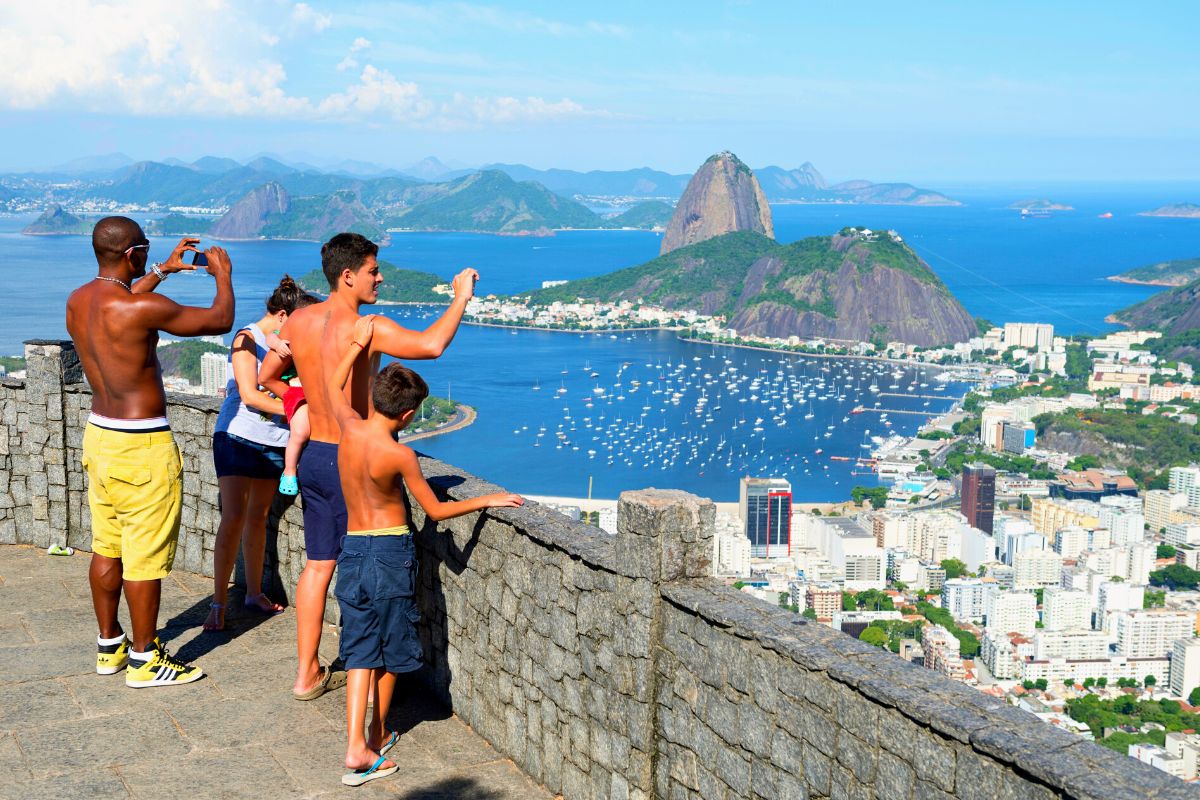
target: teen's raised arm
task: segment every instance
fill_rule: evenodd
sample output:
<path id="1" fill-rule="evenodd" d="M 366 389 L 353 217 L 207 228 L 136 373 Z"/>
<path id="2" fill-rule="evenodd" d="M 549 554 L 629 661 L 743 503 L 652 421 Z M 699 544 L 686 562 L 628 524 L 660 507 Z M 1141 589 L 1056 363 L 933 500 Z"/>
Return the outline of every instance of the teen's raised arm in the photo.
<path id="1" fill-rule="evenodd" d="M 380 318 L 374 334 L 374 350 L 398 358 L 409 360 L 437 359 L 450 344 L 457 332 L 468 303 L 473 295 L 475 283 L 479 277 L 476 270 L 469 268 L 460 272 L 453 280 L 454 298 L 449 307 L 437 321 L 423 331 L 415 331 L 407 329 L 386 318 Z"/>

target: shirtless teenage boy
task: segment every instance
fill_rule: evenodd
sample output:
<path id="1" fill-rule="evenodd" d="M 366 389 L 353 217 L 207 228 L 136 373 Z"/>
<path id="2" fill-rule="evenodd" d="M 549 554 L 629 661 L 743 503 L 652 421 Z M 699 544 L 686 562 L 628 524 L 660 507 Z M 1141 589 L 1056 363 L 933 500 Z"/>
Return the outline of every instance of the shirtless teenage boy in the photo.
<path id="1" fill-rule="evenodd" d="M 200 678 L 203 671 L 170 656 L 156 636 L 162 578 L 171 572 L 180 523 L 181 505 L 181 459 L 167 422 L 164 388 L 156 352 L 159 330 L 179 336 L 222 334 L 230 331 L 235 313 L 230 260 L 220 247 L 207 249 L 208 271 L 216 280 L 216 295 L 210 308 L 182 306 L 152 291 L 169 274 L 192 268 L 182 263 L 183 252 L 196 250 L 197 238 L 183 238 L 165 262 L 152 266 L 153 275 L 146 275 L 149 243 L 138 223 L 123 217 L 106 217 L 97 223 L 91 236 L 100 274 L 73 292 L 66 305 L 66 323 L 92 390 L 92 410 L 83 439 L 83 463 L 88 473 L 93 539 L 89 580 L 99 629 L 97 673 L 114 674 L 127 666 L 126 685 L 134 688 L 183 684 Z M 123 588 L 130 614 L 133 637 L 127 637 L 118 623 L 118 607 Z"/>
<path id="2" fill-rule="evenodd" d="M 397 363 L 390 364 L 375 377 L 371 392 L 371 411 L 365 421 L 340 392 L 351 369 L 371 359 L 372 328 L 381 318 L 360 317 L 346 353 L 328 379 L 331 411 L 341 430 L 338 463 L 348 514 L 348 529 L 338 561 L 337 597 L 343 626 L 339 652 L 350 674 L 346 700 L 348 741 L 345 764 L 352 771 L 343 775 L 343 783 L 356 786 L 395 772 L 397 767 L 384 756 L 400 735 L 384 730 L 397 676 L 420 668 L 422 652 L 415 624 L 418 614 L 415 599 L 416 573 L 415 550 L 408 523 L 405 488 L 420 505 L 430 520 L 439 521 L 489 508 L 521 506 L 524 500 L 516 494 L 498 493 L 460 501 L 440 502 L 429 488 L 413 450 L 395 441 L 395 435 L 409 425 L 429 390 L 421 376 Z M 374 700 L 369 729 L 363 734 L 368 696 L 373 691 Z"/>
<path id="3" fill-rule="evenodd" d="M 296 589 L 298 671 L 292 694 L 296 699 L 310 700 L 343 683 L 345 676 L 319 664 L 318 654 L 327 593 L 346 530 L 346 509 L 337 468 L 337 448 L 341 433 L 331 411 L 327 378 L 349 345 L 361 305 L 375 303 L 382 280 L 376 258 L 378 247 L 360 234 L 342 233 L 331 238 L 321 249 L 322 269 L 331 289 L 329 299 L 291 314 L 279 334 L 291 347 L 291 360 L 305 389 L 312 435 L 299 463 L 300 490 L 303 503 L 306 561 Z M 372 361 L 355 364 L 344 391 L 345 399 L 365 418 L 368 410 L 370 385 L 381 353 L 408 360 L 438 358 L 453 339 L 479 274 L 466 268 L 453 279 L 454 299 L 444 314 L 425 331 L 411 331 L 381 317 L 375 325 Z M 277 353 L 270 352 L 260 368 L 260 383 L 281 398 L 289 387 L 278 379 L 289 362 Z"/>

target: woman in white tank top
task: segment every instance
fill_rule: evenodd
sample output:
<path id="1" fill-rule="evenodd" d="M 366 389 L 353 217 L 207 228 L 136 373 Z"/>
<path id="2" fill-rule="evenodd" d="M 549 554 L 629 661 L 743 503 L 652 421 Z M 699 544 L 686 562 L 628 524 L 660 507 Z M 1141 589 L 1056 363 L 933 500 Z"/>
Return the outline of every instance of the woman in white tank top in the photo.
<path id="1" fill-rule="evenodd" d="M 263 390 L 257 382 L 258 369 L 267 352 L 269 337 L 280 329 L 289 314 L 302 305 L 317 301 L 286 275 L 267 302 L 267 314 L 256 322 L 241 328 L 234 335 L 227 370 L 226 396 L 214 432 L 213 455 L 219 482 L 221 518 L 214 547 L 214 595 L 204 627 L 205 631 L 223 631 L 230 578 L 240 544 L 244 559 L 246 584 L 245 608 L 270 615 L 284 611 L 262 591 L 262 584 L 267 520 L 283 465 L 283 457 L 288 438 L 281 400 Z"/>

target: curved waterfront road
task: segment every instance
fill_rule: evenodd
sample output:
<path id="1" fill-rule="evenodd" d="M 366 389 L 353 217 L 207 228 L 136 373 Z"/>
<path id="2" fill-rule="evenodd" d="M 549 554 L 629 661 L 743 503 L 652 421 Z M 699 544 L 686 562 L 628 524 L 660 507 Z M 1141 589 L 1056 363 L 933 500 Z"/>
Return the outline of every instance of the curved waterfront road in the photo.
<path id="1" fill-rule="evenodd" d="M 459 430 L 472 424 L 477 419 L 477 413 L 473 408 L 459 403 L 456 407 L 455 414 L 445 423 L 434 429 L 400 437 L 399 442 L 406 443 Z"/>

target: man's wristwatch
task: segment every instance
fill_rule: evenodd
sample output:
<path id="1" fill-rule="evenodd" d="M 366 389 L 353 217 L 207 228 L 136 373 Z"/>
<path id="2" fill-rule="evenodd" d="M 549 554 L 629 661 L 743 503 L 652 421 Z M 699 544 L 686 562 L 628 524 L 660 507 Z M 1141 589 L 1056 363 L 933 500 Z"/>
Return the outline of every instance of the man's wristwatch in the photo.
<path id="1" fill-rule="evenodd" d="M 160 281 L 164 281 L 167 277 L 167 273 L 164 273 L 160 268 L 161 262 L 158 262 L 151 265 L 151 270 L 157 277 Z"/>

